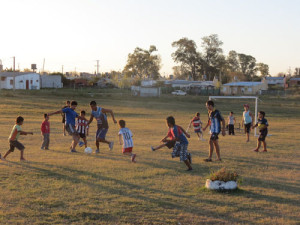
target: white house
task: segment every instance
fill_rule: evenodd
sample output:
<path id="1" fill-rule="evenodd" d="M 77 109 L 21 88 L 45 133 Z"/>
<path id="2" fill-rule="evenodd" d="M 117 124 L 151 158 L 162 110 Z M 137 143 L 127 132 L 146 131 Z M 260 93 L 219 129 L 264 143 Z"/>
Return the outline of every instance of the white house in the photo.
<path id="1" fill-rule="evenodd" d="M 60 75 L 41 75 L 41 88 L 62 88 L 63 86 L 62 80 Z"/>
<path id="2" fill-rule="evenodd" d="M 278 86 L 284 88 L 286 85 L 286 77 L 267 77 L 265 78 L 268 84 L 268 86 Z"/>
<path id="3" fill-rule="evenodd" d="M 40 74 L 35 73 L 31 72 L 4 72 L 0 73 L 0 89 L 24 89 L 29 90 L 36 89 L 40 89 L 41 85 L 40 78 Z"/>
<path id="4" fill-rule="evenodd" d="M 135 86 L 131 86 L 131 89 L 132 95 L 144 97 L 160 97 L 161 93 L 161 88 L 159 87 L 147 87 Z"/>

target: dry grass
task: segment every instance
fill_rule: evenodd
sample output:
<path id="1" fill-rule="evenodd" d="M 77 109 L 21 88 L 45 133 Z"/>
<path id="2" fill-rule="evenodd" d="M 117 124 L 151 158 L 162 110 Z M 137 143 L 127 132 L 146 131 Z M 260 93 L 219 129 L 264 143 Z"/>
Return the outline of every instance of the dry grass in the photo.
<path id="1" fill-rule="evenodd" d="M 276 97 L 262 98 L 258 109 L 266 111 L 272 136 L 267 138 L 269 153 L 255 153 L 251 151 L 256 146 L 256 141 L 252 136 L 249 144 L 245 142 L 245 137 L 238 131 L 236 136 L 220 137 L 221 155 L 224 162 L 203 163 L 203 158 L 207 157 L 207 143 L 198 141 L 193 133 L 188 147 L 193 156 L 193 172 L 185 172 L 185 166 L 176 159 L 171 159 L 171 151 L 167 149 L 151 152 L 150 145 L 157 145 L 166 132 L 165 117 L 172 114 L 178 123 L 185 128 L 195 112 L 200 111 L 203 122 L 207 119 L 204 104 L 208 97 L 179 97 L 165 96 L 159 99 L 152 98 L 144 99 L 130 96 L 115 92 L 107 93 L 93 93 L 94 98 L 101 106 L 113 109 L 117 119 L 125 119 L 134 136 L 135 145 L 134 150 L 137 154 L 137 164 L 132 164 L 128 157 L 121 155 L 121 149 L 117 144 L 117 126 L 112 124 L 109 117 L 110 129 L 107 137 L 116 142 L 115 149 L 111 153 L 106 146 L 102 146 L 100 155 L 86 155 L 81 148 L 77 154 L 68 153 L 68 149 L 71 138 L 61 136 L 61 119 L 59 115 L 51 117 L 51 151 L 40 151 L 41 138 L 39 130 L 43 113 L 54 111 L 62 106 L 65 99 L 76 99 L 79 103 L 78 111 L 82 109 L 89 111 L 88 103 L 93 98 L 85 91 L 80 92 L 66 91 L 43 91 L 38 92 L 19 92 L 1 91 L 0 113 L 1 117 L 1 126 L 0 139 L 2 144 L 1 153 L 5 153 L 8 147 L 7 138 L 18 114 L 25 116 L 24 131 L 33 131 L 34 135 L 20 138 L 25 145 L 27 162 L 19 162 L 19 154 L 17 150 L 8 157 L 9 162 L 0 162 L 0 208 L 0 224 L 7 224 L 295 224 L 299 224 L 300 176 L 299 148 L 300 142 L 298 130 L 300 125 L 299 98 L 280 98 Z M 221 193 L 208 191 L 203 188 L 207 175 L 223 167 L 237 171 L 244 179 L 239 190 L 231 193 Z M 240 121 L 243 101 L 235 101 L 219 100 L 215 103 L 224 116 L 233 110 Z M 94 149 L 95 123 L 91 129 L 91 135 L 88 139 L 90 146 Z M 204 138 L 209 138 L 206 132 Z"/>

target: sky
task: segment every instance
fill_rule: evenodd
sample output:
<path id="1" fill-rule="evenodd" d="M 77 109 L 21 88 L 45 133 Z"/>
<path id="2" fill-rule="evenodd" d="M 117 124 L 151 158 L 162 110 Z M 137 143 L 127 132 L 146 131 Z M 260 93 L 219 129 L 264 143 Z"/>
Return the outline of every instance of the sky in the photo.
<path id="1" fill-rule="evenodd" d="M 44 70 L 49 71 L 73 71 L 94 73 L 96 69 L 97 59 L 100 63 L 100 72 L 108 72 L 112 70 L 122 71 L 127 61 L 128 54 L 133 52 L 136 47 L 149 49 L 150 45 L 155 45 L 162 60 L 161 75 L 166 76 L 173 73 L 172 68 L 175 64 L 171 56 L 176 49 L 171 46 L 172 42 L 176 41 L 184 37 L 194 40 L 201 52 L 201 38 L 213 34 L 218 34 L 220 40 L 224 43 L 222 47 L 226 56 L 231 50 L 255 57 L 257 62 L 268 64 L 271 76 L 276 76 L 280 71 L 285 73 L 290 69 L 294 71 L 295 67 L 300 67 L 300 0 L 174 0 L 50 0 L 0 0 L 0 22 L 1 26 L 0 43 L 0 59 L 5 68 L 12 68 L 14 56 L 16 60 L 16 69 L 30 68 L 31 64 L 37 64 L 38 71 L 42 71 L 44 59 L 45 59 Z"/>

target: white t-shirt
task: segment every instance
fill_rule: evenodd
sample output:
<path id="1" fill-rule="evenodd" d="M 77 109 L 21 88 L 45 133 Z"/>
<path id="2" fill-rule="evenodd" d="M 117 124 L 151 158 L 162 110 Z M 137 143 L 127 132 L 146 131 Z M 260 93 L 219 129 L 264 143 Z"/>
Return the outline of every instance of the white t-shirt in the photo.
<path id="1" fill-rule="evenodd" d="M 121 128 L 119 132 L 119 136 L 120 134 L 122 135 L 123 143 L 123 148 L 128 148 L 133 147 L 133 143 L 132 136 L 133 136 L 131 132 L 128 128 Z"/>

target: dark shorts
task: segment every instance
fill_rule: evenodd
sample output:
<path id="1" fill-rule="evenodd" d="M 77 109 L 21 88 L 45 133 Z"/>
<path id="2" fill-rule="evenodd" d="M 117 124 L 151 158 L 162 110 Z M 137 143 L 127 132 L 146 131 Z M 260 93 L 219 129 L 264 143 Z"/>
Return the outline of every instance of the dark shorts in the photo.
<path id="1" fill-rule="evenodd" d="M 25 149 L 24 145 L 16 140 L 14 141 L 9 141 L 10 147 L 9 151 L 13 152 L 15 148 L 16 148 L 21 151 Z"/>
<path id="2" fill-rule="evenodd" d="M 244 124 L 244 127 L 245 133 L 250 133 L 251 123 L 247 123 L 249 124 Z"/>
<path id="3" fill-rule="evenodd" d="M 106 135 L 108 131 L 108 129 L 104 128 L 100 129 L 98 129 L 96 133 L 96 139 L 105 139 Z"/>
<path id="4" fill-rule="evenodd" d="M 265 139 L 268 133 L 268 129 L 263 129 L 264 130 L 260 131 L 260 134 L 258 138 L 258 141 L 265 141 Z"/>
<path id="5" fill-rule="evenodd" d="M 196 133 L 202 133 L 202 130 L 200 129 L 198 129 L 193 131 Z"/>
<path id="6" fill-rule="evenodd" d="M 169 149 L 173 148 L 176 142 L 175 140 L 170 140 L 166 142 L 163 143 L 167 146 L 165 147 L 168 147 Z"/>
<path id="7" fill-rule="evenodd" d="M 74 135 L 78 135 L 77 130 L 76 132 L 76 127 L 75 126 L 70 124 L 66 124 L 66 130 L 69 134 L 69 135 L 73 136 Z"/>
<path id="8" fill-rule="evenodd" d="M 84 133 L 85 134 L 79 133 L 80 138 L 86 138 L 86 134 Z"/>
<path id="9" fill-rule="evenodd" d="M 214 141 L 220 139 L 218 137 L 218 133 L 212 133 L 210 137 L 210 140 Z"/>

